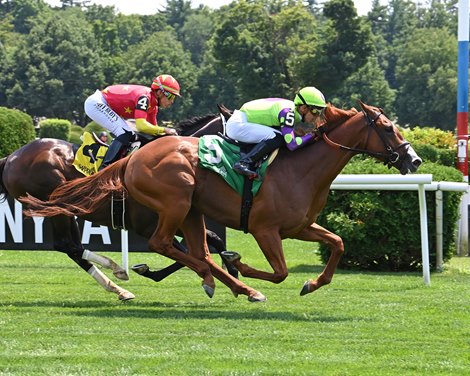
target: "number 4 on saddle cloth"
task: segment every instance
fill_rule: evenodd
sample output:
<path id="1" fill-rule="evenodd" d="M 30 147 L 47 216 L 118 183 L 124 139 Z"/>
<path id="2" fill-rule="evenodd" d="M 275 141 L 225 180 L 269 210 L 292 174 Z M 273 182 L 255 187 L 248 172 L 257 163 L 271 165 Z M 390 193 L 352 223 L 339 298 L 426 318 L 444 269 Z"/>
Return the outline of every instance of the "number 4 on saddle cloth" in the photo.
<path id="1" fill-rule="evenodd" d="M 217 135 L 208 135 L 200 138 L 198 155 L 201 166 L 217 173 L 237 192 L 242 195 L 244 190 L 245 176 L 233 171 L 232 167 L 235 162 L 239 160 L 241 153 L 249 151 L 243 149 L 252 147 L 255 145 L 248 144 L 240 146 L 229 141 Z M 268 166 L 274 159 L 278 153 L 276 149 L 271 155 L 266 157 L 260 161 L 260 165 L 257 166 L 258 170 L 259 180 L 253 180 L 253 184 L 250 191 L 254 197 L 260 188 Z"/>
<path id="2" fill-rule="evenodd" d="M 82 138 L 82 143 L 76 152 L 73 164 L 77 170 L 86 176 L 92 175 L 97 172 L 102 163 L 107 150 L 108 146 L 100 141 L 96 136 L 88 132 L 84 132 Z M 139 134 L 138 140 L 131 143 L 125 155 L 128 155 L 140 148 L 141 144 L 147 143 L 151 139 L 146 139 L 141 135 Z"/>

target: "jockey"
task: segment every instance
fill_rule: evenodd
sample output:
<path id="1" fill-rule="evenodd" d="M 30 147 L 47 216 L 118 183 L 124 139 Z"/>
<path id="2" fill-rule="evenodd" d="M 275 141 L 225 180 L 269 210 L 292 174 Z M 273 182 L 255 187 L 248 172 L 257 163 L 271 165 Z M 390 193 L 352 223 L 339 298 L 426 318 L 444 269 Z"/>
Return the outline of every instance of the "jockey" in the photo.
<path id="1" fill-rule="evenodd" d="M 310 123 L 316 127 L 326 106 L 325 98 L 321 92 L 314 87 L 304 87 L 297 93 L 293 102 L 287 99 L 275 98 L 258 99 L 246 103 L 229 118 L 226 125 L 226 134 L 231 138 L 246 143 L 256 143 L 252 150 L 245 155 L 233 165 L 233 170 L 243 175 L 247 175 L 251 178 L 259 177 L 254 166 L 259 160 L 285 143 L 288 149 L 292 151 L 304 145 L 315 137 L 311 134 L 307 134 L 301 137 L 296 137 L 294 133 L 294 124 L 301 122 Z M 281 127 L 279 130 L 272 127 Z"/>
<path id="2" fill-rule="evenodd" d="M 100 170 L 119 159 L 122 153 L 129 145 L 133 137 L 133 131 L 124 119 L 135 119 L 136 131 L 154 136 L 165 135 L 174 135 L 178 133 L 173 129 L 157 125 L 157 116 L 159 107 L 164 108 L 170 107 L 176 98 L 180 96 L 180 87 L 177 81 L 170 75 L 163 74 L 154 78 L 151 87 L 138 85 L 124 84 L 109 86 L 102 91 L 98 90 L 86 99 L 84 106 L 85 112 L 90 118 L 113 134 L 115 138 L 110 145 L 101 165 Z"/>

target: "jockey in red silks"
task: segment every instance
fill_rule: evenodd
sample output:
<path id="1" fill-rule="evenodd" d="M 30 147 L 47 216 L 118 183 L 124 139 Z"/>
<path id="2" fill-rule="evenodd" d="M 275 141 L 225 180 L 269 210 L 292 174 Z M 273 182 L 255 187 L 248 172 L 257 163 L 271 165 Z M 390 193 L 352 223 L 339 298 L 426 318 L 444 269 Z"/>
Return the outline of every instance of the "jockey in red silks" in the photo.
<path id="1" fill-rule="evenodd" d="M 256 143 L 255 147 L 233 165 L 233 170 L 243 175 L 257 179 L 258 175 L 254 165 L 266 155 L 285 144 L 289 150 L 293 151 L 314 139 L 313 134 L 307 134 L 303 136 L 296 136 L 294 132 L 294 125 L 301 122 L 312 124 L 316 127 L 327 104 L 322 93 L 314 87 L 304 87 L 296 95 L 294 101 L 280 98 L 268 98 L 254 100 L 246 103 L 229 118 L 226 125 L 226 134 L 231 138 L 246 143 Z"/>
<path id="2" fill-rule="evenodd" d="M 157 121 L 158 108 L 169 108 L 180 95 L 180 86 L 176 79 L 169 75 L 163 74 L 154 78 L 150 87 L 128 84 L 122 84 L 109 86 L 102 91 L 98 90 L 92 95 L 86 99 L 84 106 L 85 112 L 90 118 L 116 136 L 109 147 L 99 170 L 118 160 L 122 153 L 129 145 L 133 137 L 133 131 L 124 119 L 135 119 L 136 131 L 154 136 L 163 135 L 176 135 L 177 133 L 174 129 L 158 126 Z"/>

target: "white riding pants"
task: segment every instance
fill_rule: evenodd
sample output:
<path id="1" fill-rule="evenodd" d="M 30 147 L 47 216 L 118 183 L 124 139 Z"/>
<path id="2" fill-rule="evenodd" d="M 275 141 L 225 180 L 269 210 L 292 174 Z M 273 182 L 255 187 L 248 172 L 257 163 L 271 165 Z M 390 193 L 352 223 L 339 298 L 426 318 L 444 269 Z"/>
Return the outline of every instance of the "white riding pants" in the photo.
<path id="1" fill-rule="evenodd" d="M 228 120 L 226 124 L 226 133 L 228 137 L 246 143 L 259 143 L 259 142 L 274 138 L 279 131 L 276 130 L 269 126 L 248 122 L 247 118 L 245 113 L 235 109 L 232 116 Z"/>
<path id="2" fill-rule="evenodd" d="M 105 99 L 100 90 L 98 90 L 86 99 L 84 106 L 85 113 L 94 121 L 112 133 L 116 138 L 127 131 L 132 132 L 132 130 L 124 119 L 119 116 L 113 109 L 109 107 Z"/>

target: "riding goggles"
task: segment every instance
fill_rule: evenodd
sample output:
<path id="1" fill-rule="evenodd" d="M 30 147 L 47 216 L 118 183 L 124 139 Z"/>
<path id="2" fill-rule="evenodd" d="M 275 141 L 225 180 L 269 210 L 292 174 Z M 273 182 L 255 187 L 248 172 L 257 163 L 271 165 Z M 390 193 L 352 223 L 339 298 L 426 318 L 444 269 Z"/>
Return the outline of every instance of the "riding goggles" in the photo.
<path id="1" fill-rule="evenodd" d="M 163 94 L 167 97 L 168 100 L 174 100 L 176 99 L 176 95 L 167 91 L 166 91 L 162 89 Z"/>
<path id="2" fill-rule="evenodd" d="M 314 115 L 321 115 L 323 112 L 324 108 L 313 106 L 308 106 L 309 111 Z"/>

